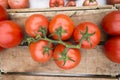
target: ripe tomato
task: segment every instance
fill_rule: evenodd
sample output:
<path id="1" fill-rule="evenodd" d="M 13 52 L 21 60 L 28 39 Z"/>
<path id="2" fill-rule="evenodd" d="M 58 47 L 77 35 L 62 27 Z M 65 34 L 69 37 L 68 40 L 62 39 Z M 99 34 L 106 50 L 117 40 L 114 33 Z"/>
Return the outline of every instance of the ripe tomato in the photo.
<path id="1" fill-rule="evenodd" d="M 0 52 L 5 48 L 0 47 Z"/>
<path id="2" fill-rule="evenodd" d="M 65 70 L 71 69 L 75 67 L 79 64 L 81 59 L 81 55 L 80 50 L 76 49 L 74 49 L 70 48 L 67 52 L 66 59 L 65 56 L 63 52 L 65 48 L 65 46 L 64 46 L 60 44 L 61 45 L 57 45 L 54 51 L 53 56 L 55 62 L 57 66 L 63 69 L 67 69 Z M 66 61 L 65 65 L 64 63 L 64 58 Z"/>
<path id="3" fill-rule="evenodd" d="M 5 7 L 4 9 L 0 4 L 0 21 L 5 20 L 9 19 L 8 18 L 8 14 L 6 10 L 5 11 Z"/>
<path id="4" fill-rule="evenodd" d="M 64 0 L 50 0 L 49 5 L 51 7 L 64 7 Z"/>
<path id="5" fill-rule="evenodd" d="M 76 43 L 79 43 L 81 39 L 82 43 L 81 41 L 81 47 L 87 49 L 93 48 L 99 43 L 101 38 L 101 34 L 100 30 L 97 25 L 91 22 L 83 22 L 79 24 L 75 29 L 73 35 L 73 37 Z M 88 32 L 87 30 L 88 27 Z M 84 37 L 84 39 L 82 38 Z M 83 35 L 84 33 L 84 36 Z"/>
<path id="6" fill-rule="evenodd" d="M 120 35 L 120 11 L 113 11 L 104 16 L 104 17 L 102 21 L 102 27 L 106 33 L 108 33 L 110 35 Z"/>
<path id="7" fill-rule="evenodd" d="M 76 5 L 76 4 L 75 0 L 69 0 L 66 4 L 67 7 L 71 6 L 69 7 L 75 7 Z"/>
<path id="8" fill-rule="evenodd" d="M 74 29 L 74 25 L 72 21 L 67 15 L 64 15 L 64 14 L 59 14 L 57 15 L 52 19 L 52 21 L 50 22 L 50 25 L 49 25 L 49 32 L 50 32 L 50 34 L 53 34 L 53 36 L 52 36 L 53 38 L 58 40 L 58 35 L 56 33 L 60 33 L 60 32 L 63 32 L 61 33 L 61 38 L 62 40 L 66 40 L 69 39 L 72 35 Z M 58 29 L 60 30 L 58 31 Z M 61 29 L 62 28 L 62 29 Z M 55 33 L 55 34 L 54 34 Z"/>
<path id="9" fill-rule="evenodd" d="M 8 8 L 8 0 L 0 0 L 0 5 L 5 8 Z"/>
<path id="10" fill-rule="evenodd" d="M 28 18 L 26 21 L 25 26 L 25 30 L 27 34 L 33 37 L 37 36 L 36 35 L 36 34 L 40 34 L 41 36 L 41 34 L 42 33 L 38 32 L 42 26 L 43 27 L 48 28 L 49 22 L 47 18 L 43 15 L 39 14 L 34 14 L 29 17 Z"/>
<path id="11" fill-rule="evenodd" d="M 107 0 L 107 3 L 110 4 L 119 4 L 120 2 L 120 0 Z"/>
<path id="12" fill-rule="evenodd" d="M 50 45 L 48 41 L 40 40 L 41 41 L 33 42 L 29 45 L 29 49 L 32 57 L 35 61 L 40 62 L 42 63 L 47 62 L 51 59 L 53 52 L 54 51 L 50 49 L 50 50 L 48 49 L 53 47 L 53 46 L 51 43 Z M 48 50 L 48 52 L 45 52 L 45 50 Z M 49 48 L 45 48 L 47 45 L 48 47 Z M 50 46 L 48 46 L 48 45 L 49 45 Z"/>
<path id="13" fill-rule="evenodd" d="M 29 7 L 29 0 L 8 0 L 8 5 L 9 3 L 10 8 L 14 9 L 18 9 L 27 8 Z"/>
<path id="14" fill-rule="evenodd" d="M 108 58 L 109 59 L 114 62 L 119 63 L 120 63 L 120 37 L 114 37 L 110 39 L 105 43 L 104 48 L 105 54 Z"/>
<path id="15" fill-rule="evenodd" d="M 0 46 L 4 48 L 9 48 L 14 47 L 20 44 L 20 43 L 23 39 L 23 34 L 21 29 L 19 25 L 14 22 L 9 20 L 5 20 L 5 21 L 0 22 Z"/>
<path id="16" fill-rule="evenodd" d="M 95 0 L 86 0 L 83 2 L 83 6 L 97 6 L 98 4 L 99 3 Z"/>

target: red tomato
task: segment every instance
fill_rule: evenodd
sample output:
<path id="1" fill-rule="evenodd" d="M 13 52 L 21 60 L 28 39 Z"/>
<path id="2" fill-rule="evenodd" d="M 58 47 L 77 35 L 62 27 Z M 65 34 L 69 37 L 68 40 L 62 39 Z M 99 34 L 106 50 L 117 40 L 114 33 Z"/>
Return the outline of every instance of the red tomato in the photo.
<path id="1" fill-rule="evenodd" d="M 86 0 L 83 2 L 83 6 L 97 6 L 98 4 L 99 3 L 95 0 Z"/>
<path id="2" fill-rule="evenodd" d="M 18 9 L 27 8 L 29 7 L 29 0 L 8 0 L 8 5 L 9 3 L 10 8 L 14 9 Z"/>
<path id="3" fill-rule="evenodd" d="M 45 50 L 45 48 L 49 43 L 48 41 L 41 40 L 37 42 L 32 42 L 29 47 L 30 52 L 33 59 L 38 62 L 43 62 L 41 63 L 47 62 L 51 59 L 53 52 L 54 51 L 50 49 L 50 51 L 48 48 L 50 48 L 54 47 L 53 46 L 51 43 L 50 46 L 47 48 L 46 49 L 47 50 L 48 50 L 48 52 L 44 52 Z"/>
<path id="4" fill-rule="evenodd" d="M 49 5 L 51 7 L 64 7 L 64 0 L 50 0 Z"/>
<path id="5" fill-rule="evenodd" d="M 66 4 L 67 7 L 71 6 L 69 7 L 75 7 L 76 5 L 76 4 L 75 0 L 69 0 Z"/>
<path id="6" fill-rule="evenodd" d="M 107 3 L 110 4 L 119 4 L 120 2 L 120 0 L 107 0 Z"/>
<path id="7" fill-rule="evenodd" d="M 71 19 L 66 15 L 62 14 L 59 14 L 55 16 L 50 23 L 49 28 L 50 35 L 51 34 L 58 32 L 64 32 L 62 33 L 61 34 L 61 38 L 62 40 L 66 40 L 70 38 L 72 35 L 74 29 L 74 25 Z M 59 35 L 55 34 L 52 36 L 53 38 L 58 40 L 58 36 Z M 58 31 L 57 31 L 61 26 L 62 30 Z"/>
<path id="8" fill-rule="evenodd" d="M 0 52 L 5 48 L 0 47 Z"/>
<path id="9" fill-rule="evenodd" d="M 23 39 L 23 34 L 21 29 L 19 25 L 14 22 L 9 20 L 10 21 L 6 20 L 1 22 L 0 23 L 0 46 L 4 48 L 9 48 L 14 47 L 20 44 L 20 43 Z"/>
<path id="10" fill-rule="evenodd" d="M 54 51 L 53 56 L 54 60 L 58 67 L 59 67 L 63 69 L 67 69 L 65 70 L 71 69 L 75 67 L 79 64 L 81 59 L 81 55 L 80 50 L 76 49 L 74 49 L 70 48 L 67 53 L 66 58 L 66 62 L 64 65 L 64 60 L 62 58 L 66 56 L 61 56 L 65 54 L 63 52 L 65 48 L 66 47 L 62 45 L 58 45 L 58 47 L 57 45 Z"/>
<path id="11" fill-rule="evenodd" d="M 5 20 L 9 19 L 8 18 L 8 14 L 6 10 L 0 5 L 0 21 Z"/>
<path id="12" fill-rule="evenodd" d="M 114 62 L 119 63 L 120 63 L 120 37 L 115 37 L 110 39 L 105 43 L 104 48 L 105 54 L 108 58 L 109 59 Z"/>
<path id="13" fill-rule="evenodd" d="M 34 14 L 29 17 L 28 18 L 26 21 L 25 28 L 26 33 L 31 36 L 34 37 L 37 35 L 35 34 L 40 34 L 42 33 L 38 32 L 42 26 L 43 27 L 48 28 L 49 22 L 47 18 L 43 15 L 39 14 Z"/>
<path id="14" fill-rule="evenodd" d="M 8 0 L 0 0 L 0 5 L 5 8 L 8 8 Z"/>
<path id="15" fill-rule="evenodd" d="M 110 35 L 120 35 L 120 11 L 113 11 L 104 16 L 104 17 L 102 21 L 102 27 L 106 33 L 108 33 Z"/>
<path id="16" fill-rule="evenodd" d="M 75 29 L 74 32 L 73 37 L 76 43 L 79 43 L 81 38 L 83 37 L 83 32 L 85 35 L 84 36 L 84 40 L 82 40 L 81 45 L 82 48 L 88 49 L 96 47 L 96 46 L 100 41 L 101 37 L 101 33 L 100 30 L 97 25 L 91 22 L 82 22 L 84 23 L 80 23 Z M 88 31 L 86 34 L 86 30 L 88 26 Z"/>

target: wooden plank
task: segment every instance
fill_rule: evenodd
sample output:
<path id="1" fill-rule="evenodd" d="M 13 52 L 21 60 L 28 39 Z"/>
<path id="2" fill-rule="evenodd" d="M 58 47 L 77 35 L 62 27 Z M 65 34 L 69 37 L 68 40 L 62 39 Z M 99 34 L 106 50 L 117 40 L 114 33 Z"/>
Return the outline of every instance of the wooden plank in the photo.
<path id="1" fill-rule="evenodd" d="M 77 78 L 73 77 L 75 78 L 71 77 L 40 77 L 36 76 L 38 77 L 32 76 L 2 76 L 3 79 L 0 80 L 119 80 L 117 79 L 111 79 L 97 78 Z"/>
<path id="2" fill-rule="evenodd" d="M 19 46 L 17 47 L 5 50 L 0 54 L 0 60 L 1 68 L 5 71 L 12 71 L 25 72 L 23 71 L 28 72 L 32 72 L 36 71 L 38 72 L 55 73 L 59 73 L 66 74 L 64 73 L 79 74 L 99 74 L 106 75 L 104 74 L 109 75 L 115 75 L 119 73 L 120 71 L 119 66 L 120 64 L 117 64 L 112 62 L 107 59 L 103 53 L 103 47 L 101 46 L 97 46 L 96 48 L 89 50 L 85 50 L 81 49 L 82 57 L 81 63 L 75 68 L 71 70 L 64 70 L 57 67 L 53 60 L 52 60 L 47 63 L 41 64 L 43 63 L 38 63 L 34 61 L 33 60 L 31 57 L 27 46 Z"/>
<path id="3" fill-rule="evenodd" d="M 69 11 L 65 10 L 59 11 L 50 11 L 52 10 L 45 12 L 40 12 L 42 11 L 36 12 L 32 12 L 26 13 L 28 12 L 20 13 L 10 13 L 12 12 L 9 13 L 10 19 L 16 22 L 20 25 L 22 26 L 24 32 L 24 30 L 25 22 L 28 17 L 33 14 L 42 14 L 46 16 L 49 20 L 50 21 L 55 15 L 60 14 L 65 14 L 69 16 L 70 16 L 70 17 L 73 21 L 75 26 L 76 26 L 80 23 L 86 21 L 90 21 L 96 24 L 100 27 L 102 35 L 102 37 L 101 41 L 105 41 L 107 36 L 104 32 L 102 28 L 101 30 L 101 22 L 104 16 L 108 13 L 112 11 L 116 10 L 118 9 L 103 9 L 97 10 L 99 9 L 95 10 L 76 10 L 70 9 Z"/>

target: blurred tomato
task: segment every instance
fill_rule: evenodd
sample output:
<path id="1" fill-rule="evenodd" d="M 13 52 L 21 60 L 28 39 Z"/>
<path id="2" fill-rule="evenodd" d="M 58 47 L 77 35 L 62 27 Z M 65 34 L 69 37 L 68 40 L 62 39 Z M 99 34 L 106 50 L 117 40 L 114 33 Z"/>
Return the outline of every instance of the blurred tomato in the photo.
<path id="1" fill-rule="evenodd" d="M 4 7 L 4 8 L 8 8 L 8 0 L 0 0 L 0 5 Z"/>
<path id="2" fill-rule="evenodd" d="M 8 18 L 8 14 L 6 10 L 5 11 L 5 7 L 4 9 L 0 4 L 0 21 L 5 20 L 9 19 Z"/>

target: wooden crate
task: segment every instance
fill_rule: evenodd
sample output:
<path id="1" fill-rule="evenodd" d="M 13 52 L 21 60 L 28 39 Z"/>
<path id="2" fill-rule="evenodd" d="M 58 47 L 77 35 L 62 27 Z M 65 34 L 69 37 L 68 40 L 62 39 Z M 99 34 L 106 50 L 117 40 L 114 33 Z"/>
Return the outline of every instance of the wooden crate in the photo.
<path id="1" fill-rule="evenodd" d="M 96 48 L 88 50 L 81 49 L 82 57 L 81 63 L 75 68 L 71 70 L 65 70 L 58 68 L 52 60 L 47 63 L 42 64 L 40 63 L 35 62 L 31 57 L 27 46 L 19 46 L 9 49 L 4 50 L 0 55 L 0 69 L 3 69 L 4 71 L 11 72 L 13 71 L 18 72 L 38 72 L 50 74 L 87 74 L 106 75 L 110 75 L 114 76 L 120 74 L 120 64 L 114 63 L 107 59 L 104 54 L 103 49 L 103 45 L 98 45 Z M 8 10 L 9 15 L 10 19 L 18 23 L 22 28 L 24 32 L 24 26 L 26 18 L 33 14 L 42 14 L 48 17 L 49 21 L 50 20 L 57 14 L 61 14 L 60 13 L 70 16 L 76 26 L 77 25 L 81 22 L 85 21 L 89 21 L 93 22 L 99 26 L 101 30 L 102 34 L 102 37 L 101 42 L 105 42 L 107 38 L 107 34 L 105 34 L 101 28 L 101 21 L 104 16 L 108 13 L 115 10 L 119 10 L 117 8 L 111 5 L 105 5 L 107 6 L 88 7 L 69 8 L 61 8 L 43 9 L 33 9 L 15 10 Z M 62 77 L 37 76 L 27 76 L 9 75 L 2 75 L 2 76 L 1 80 L 108 80 L 110 79 L 102 78 L 90 78 L 72 77 Z M 111 77 L 111 80 L 119 80 L 117 79 L 112 79 Z"/>

